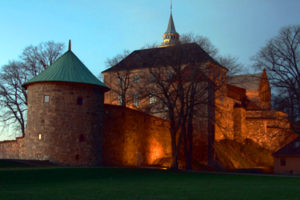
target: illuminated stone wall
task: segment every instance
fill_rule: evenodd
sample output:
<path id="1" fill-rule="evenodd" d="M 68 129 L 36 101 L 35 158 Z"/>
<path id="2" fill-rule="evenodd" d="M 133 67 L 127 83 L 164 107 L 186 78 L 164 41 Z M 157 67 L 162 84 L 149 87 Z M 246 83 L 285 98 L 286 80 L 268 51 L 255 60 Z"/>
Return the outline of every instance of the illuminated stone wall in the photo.
<path id="1" fill-rule="evenodd" d="M 263 110 L 259 111 L 247 111 L 246 113 L 245 120 L 246 130 L 244 130 L 246 138 L 247 138 L 252 140 L 261 146 L 274 152 L 276 151 L 288 143 L 296 137 L 296 135 L 292 133 L 290 129 L 290 125 L 287 118 L 287 114 L 279 111 L 271 110 Z"/>
<path id="2" fill-rule="evenodd" d="M 220 141 L 225 139 L 234 140 L 238 142 L 243 143 L 246 139 L 250 139 L 262 147 L 271 151 L 274 152 L 295 138 L 295 135 L 291 132 L 289 123 L 286 114 L 282 112 L 273 110 L 248 110 L 241 106 L 235 106 L 238 101 L 230 98 L 226 98 L 223 106 L 218 106 L 218 112 L 216 112 L 216 130 L 215 135 L 216 141 Z"/>
<path id="3" fill-rule="evenodd" d="M 169 133 L 169 122 L 159 118 L 148 115 L 141 112 L 119 106 L 111 105 L 105 105 L 104 120 L 103 155 L 103 164 L 107 166 L 170 166 L 171 148 L 171 143 Z"/>

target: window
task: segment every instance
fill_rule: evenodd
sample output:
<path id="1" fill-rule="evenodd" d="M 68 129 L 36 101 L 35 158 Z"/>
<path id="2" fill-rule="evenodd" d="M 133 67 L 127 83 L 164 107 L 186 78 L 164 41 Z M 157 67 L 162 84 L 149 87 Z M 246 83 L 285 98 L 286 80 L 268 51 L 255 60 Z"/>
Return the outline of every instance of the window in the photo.
<path id="1" fill-rule="evenodd" d="M 134 81 L 135 83 L 139 83 L 139 75 L 135 75 L 134 77 Z"/>
<path id="2" fill-rule="evenodd" d="M 297 142 L 293 145 L 295 145 L 295 149 L 296 148 L 300 147 L 300 142 Z"/>
<path id="3" fill-rule="evenodd" d="M 167 72 L 167 79 L 171 79 L 173 75 L 172 72 Z"/>
<path id="4" fill-rule="evenodd" d="M 280 158 L 280 166 L 286 166 L 286 162 L 285 158 Z"/>
<path id="5" fill-rule="evenodd" d="M 133 97 L 133 106 L 137 106 L 136 107 L 140 105 L 140 103 L 139 94 L 134 94 Z"/>
<path id="6" fill-rule="evenodd" d="M 48 103 L 50 100 L 50 96 L 46 96 L 48 95 L 44 96 L 44 103 Z"/>
<path id="7" fill-rule="evenodd" d="M 122 95 L 118 95 L 118 105 L 122 105 L 123 104 Z"/>
<path id="8" fill-rule="evenodd" d="M 85 138 L 83 134 L 80 134 L 79 137 L 79 142 L 84 142 L 85 140 Z"/>
<path id="9" fill-rule="evenodd" d="M 156 98 L 154 94 L 153 93 L 149 95 L 149 104 L 154 104 L 156 102 Z"/>
<path id="10" fill-rule="evenodd" d="M 150 81 L 153 82 L 157 79 L 156 78 L 151 72 L 150 77 Z"/>
<path id="11" fill-rule="evenodd" d="M 42 135 L 41 132 L 38 136 L 38 139 L 41 140 L 42 139 Z"/>
<path id="12" fill-rule="evenodd" d="M 83 103 L 83 98 L 82 97 L 78 97 L 77 100 L 77 105 L 82 105 Z"/>

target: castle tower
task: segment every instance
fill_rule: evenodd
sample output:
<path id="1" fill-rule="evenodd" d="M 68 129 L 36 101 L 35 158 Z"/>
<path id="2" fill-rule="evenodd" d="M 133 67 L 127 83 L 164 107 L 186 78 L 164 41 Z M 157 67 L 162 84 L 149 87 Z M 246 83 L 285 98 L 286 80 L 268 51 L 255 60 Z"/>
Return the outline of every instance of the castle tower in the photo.
<path id="1" fill-rule="evenodd" d="M 165 47 L 175 45 L 179 43 L 180 43 L 179 38 L 180 36 L 176 31 L 172 15 L 172 2 L 171 0 L 170 15 L 168 26 L 166 31 L 163 35 L 163 40 L 162 45 L 158 46 L 161 47 Z"/>
<path id="2" fill-rule="evenodd" d="M 28 102 L 27 125 L 25 137 L 24 137 L 26 149 L 22 157 L 28 159 L 49 160 L 55 162 L 69 165 L 80 166 L 97 165 L 101 164 L 101 140 L 103 129 L 103 115 L 104 93 L 109 90 L 106 85 L 97 79 L 77 57 L 71 50 L 71 44 L 69 44 L 69 50 L 65 53 L 53 64 L 37 76 L 27 82 L 23 86 L 28 90 Z"/>

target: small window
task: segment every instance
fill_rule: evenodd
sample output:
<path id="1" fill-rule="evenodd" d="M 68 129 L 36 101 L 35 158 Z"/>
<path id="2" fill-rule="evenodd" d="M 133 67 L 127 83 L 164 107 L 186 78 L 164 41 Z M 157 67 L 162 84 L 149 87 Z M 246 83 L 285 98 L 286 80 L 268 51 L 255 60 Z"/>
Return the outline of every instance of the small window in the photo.
<path id="1" fill-rule="evenodd" d="M 300 146 L 300 142 L 296 142 L 294 146 L 296 147 L 294 148 L 299 148 Z"/>
<path id="2" fill-rule="evenodd" d="M 156 102 L 156 98 L 154 94 L 150 94 L 149 97 L 149 104 L 154 104 Z"/>
<path id="3" fill-rule="evenodd" d="M 77 103 L 78 105 L 82 105 L 83 103 L 83 98 L 82 97 L 78 97 L 77 99 Z"/>
<path id="4" fill-rule="evenodd" d="M 150 77 L 150 81 L 153 82 L 157 79 L 156 78 L 151 72 Z"/>
<path id="5" fill-rule="evenodd" d="M 85 138 L 83 134 L 80 134 L 79 137 L 79 142 L 84 142 L 85 140 Z"/>
<path id="6" fill-rule="evenodd" d="M 286 162 L 285 158 L 281 158 L 280 161 L 280 166 L 286 166 Z"/>
<path id="7" fill-rule="evenodd" d="M 134 94 L 133 97 L 133 105 L 137 107 L 138 105 L 139 107 L 140 103 L 139 94 Z"/>
<path id="8" fill-rule="evenodd" d="M 172 72 L 167 72 L 167 79 L 171 79 L 173 75 Z"/>
<path id="9" fill-rule="evenodd" d="M 38 139 L 41 140 L 42 139 L 42 135 L 41 132 L 38 136 Z"/>
<path id="10" fill-rule="evenodd" d="M 139 75 L 135 75 L 134 77 L 134 81 L 135 83 L 139 83 Z"/>
<path id="11" fill-rule="evenodd" d="M 44 96 L 44 103 L 48 103 L 50 100 L 50 96 L 46 96 L 48 95 Z"/>
<path id="12" fill-rule="evenodd" d="M 122 96 L 123 95 L 118 95 L 118 105 L 122 105 L 123 104 L 123 100 L 121 99 L 123 99 Z"/>

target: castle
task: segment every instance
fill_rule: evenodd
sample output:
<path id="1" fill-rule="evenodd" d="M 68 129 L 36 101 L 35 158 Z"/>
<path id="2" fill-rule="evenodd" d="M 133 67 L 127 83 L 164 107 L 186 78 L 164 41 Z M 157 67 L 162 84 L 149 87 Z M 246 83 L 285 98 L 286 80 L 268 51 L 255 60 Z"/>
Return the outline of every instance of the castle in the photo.
<path id="1" fill-rule="evenodd" d="M 100 82 L 84 65 L 71 50 L 70 45 L 68 51 L 64 54 L 52 65 L 40 74 L 22 85 L 28 90 L 28 112 L 26 134 L 14 141 L 5 141 L 0 143 L 0 158 L 15 159 L 48 160 L 58 163 L 75 166 L 92 166 L 96 165 L 117 166 L 170 166 L 171 146 L 168 120 L 160 114 L 155 114 L 150 110 L 141 112 L 145 107 L 159 101 L 150 94 L 143 96 L 135 92 L 145 80 L 151 79 L 150 69 L 160 66 L 170 66 L 177 63 L 173 60 L 175 50 L 180 52 L 180 65 L 189 66 L 206 69 L 210 81 L 215 82 L 222 79 L 221 88 L 212 92 L 207 91 L 207 95 L 213 98 L 214 109 L 207 105 L 203 105 L 201 109 L 213 116 L 213 125 L 211 117 L 196 120 L 194 143 L 194 162 L 207 163 L 207 137 L 209 127 L 213 130 L 213 141 L 221 143 L 223 141 L 234 141 L 244 145 L 250 140 L 271 154 L 296 137 L 289 130 L 289 125 L 286 114 L 271 109 L 271 91 L 267 75 L 265 71 L 260 74 L 239 75 L 230 77 L 226 75 L 227 70 L 212 58 L 197 44 L 180 44 L 179 34 L 176 32 L 173 18 L 171 13 L 167 31 L 163 36 L 164 40 L 160 47 L 135 51 L 114 66 L 104 71 L 104 83 Z M 127 102 L 128 108 L 120 106 L 126 100 L 118 92 L 120 84 L 130 81 L 128 90 L 131 95 Z M 233 168 L 242 168 L 234 158 L 231 162 Z M 220 152 L 215 148 L 218 159 L 222 160 Z M 260 164 L 255 163 L 250 167 L 258 167 Z M 126 80 L 120 74 L 126 75 Z"/>

